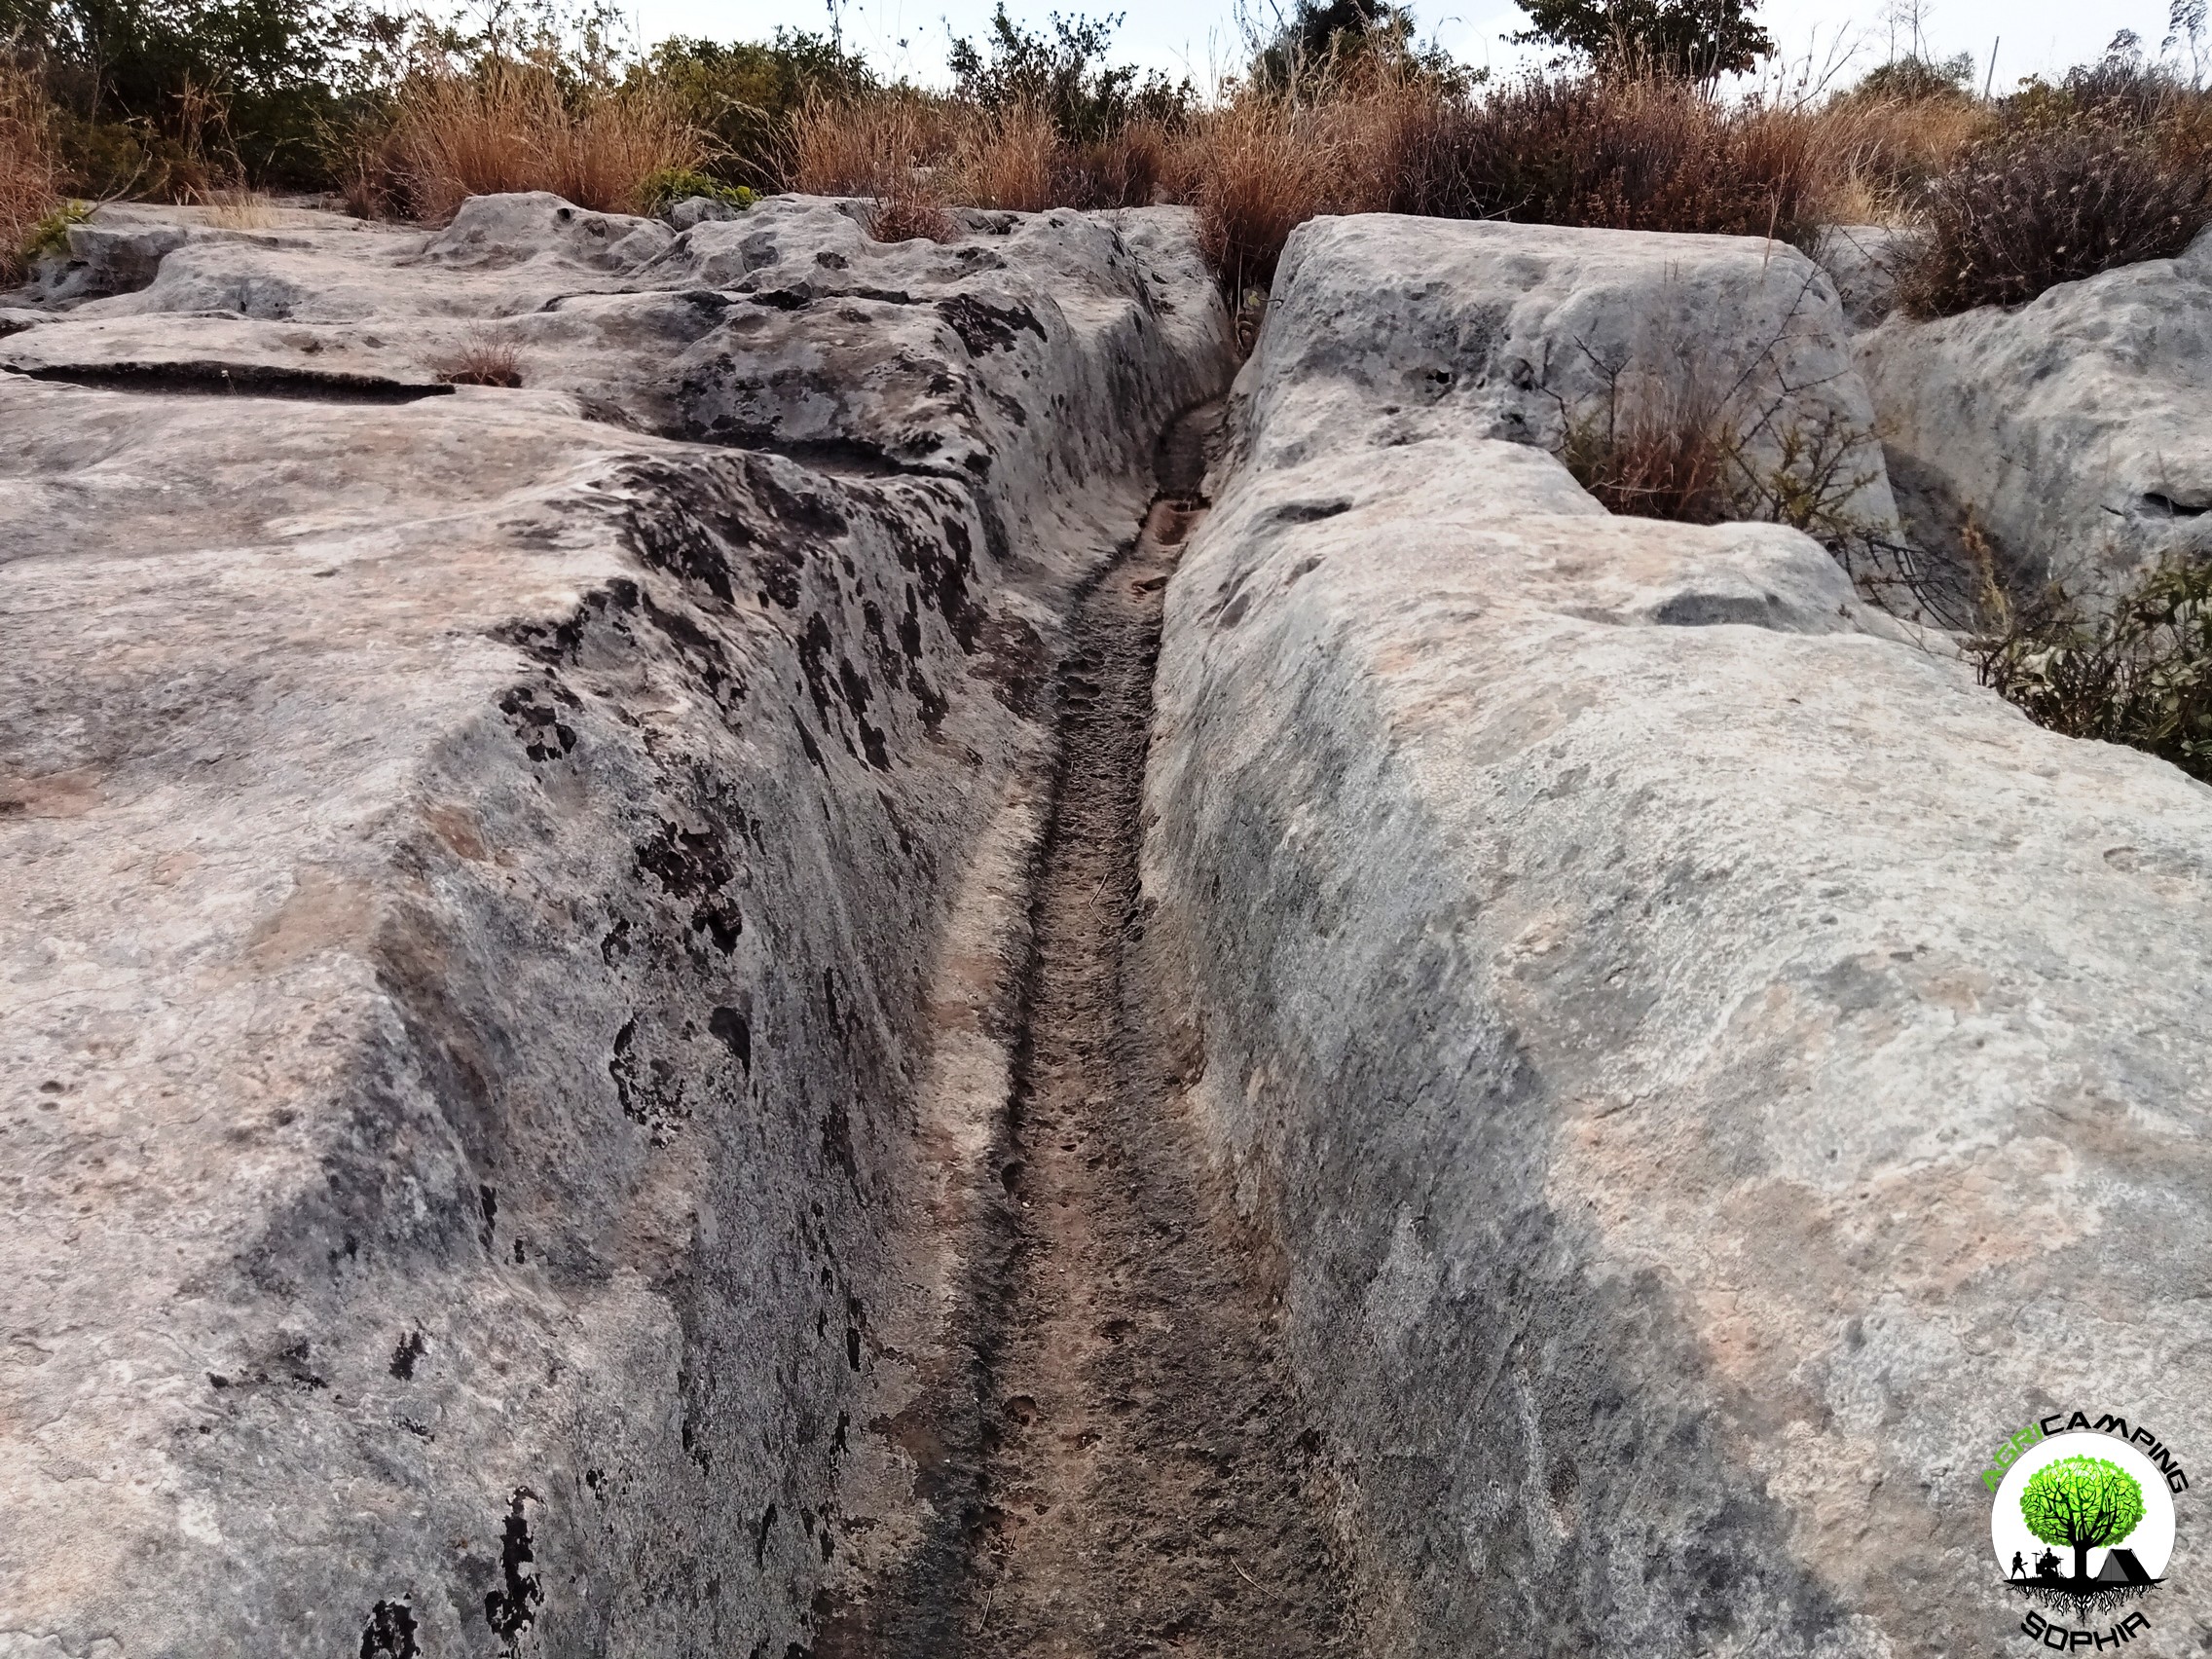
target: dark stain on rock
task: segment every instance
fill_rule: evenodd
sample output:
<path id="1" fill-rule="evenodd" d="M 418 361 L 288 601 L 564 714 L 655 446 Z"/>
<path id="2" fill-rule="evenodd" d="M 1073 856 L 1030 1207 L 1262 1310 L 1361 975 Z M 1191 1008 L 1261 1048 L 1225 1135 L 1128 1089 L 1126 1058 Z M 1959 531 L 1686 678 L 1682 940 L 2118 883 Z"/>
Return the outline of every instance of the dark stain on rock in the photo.
<path id="1" fill-rule="evenodd" d="M 823 1116 L 821 1126 L 821 1143 L 826 1160 L 834 1161 L 857 1193 L 859 1189 L 860 1179 L 853 1146 L 850 1115 L 844 1101 L 838 1100 Z"/>
<path id="2" fill-rule="evenodd" d="M 587 629 L 603 622 L 621 631 L 624 615 L 638 608 L 639 590 L 635 581 L 618 577 L 585 594 L 573 611 L 555 623 L 514 622 L 492 629 L 491 636 L 524 650 L 538 660 L 554 667 L 573 663 Z"/>
<path id="3" fill-rule="evenodd" d="M 480 1243 L 487 1252 L 491 1251 L 495 1235 L 498 1206 L 497 1189 L 488 1184 L 480 1184 L 478 1189 L 479 1204 L 482 1219 L 479 1235 Z"/>
<path id="4" fill-rule="evenodd" d="M 705 588 L 726 606 L 734 597 L 727 549 L 693 514 L 681 510 L 635 513 L 627 523 L 632 551 L 646 565 Z"/>
<path id="5" fill-rule="evenodd" d="M 691 902 L 690 930 L 693 935 L 705 933 L 724 955 L 733 950 L 744 930 L 743 912 L 729 889 L 737 884 L 739 872 L 719 835 L 711 830 L 693 831 L 664 821 L 657 831 L 636 851 L 636 866 L 641 877 L 652 876 L 670 896 Z"/>
<path id="6" fill-rule="evenodd" d="M 380 1601 L 373 1607 L 362 1634 L 358 1659 L 420 1659 L 416 1623 L 410 1605 L 403 1601 Z"/>
<path id="7" fill-rule="evenodd" d="M 626 918 L 617 916 L 601 941 L 600 948 L 604 963 L 611 967 L 628 957 L 630 951 L 631 922 Z"/>
<path id="8" fill-rule="evenodd" d="M 503 1586 L 485 1595 L 485 1616 L 493 1631 L 504 1641 L 508 1657 L 518 1654 L 521 1633 L 532 1625 L 542 1597 L 525 1503 L 537 1500 L 535 1493 L 526 1487 L 515 1490 L 503 1529 L 502 1561 Z"/>
<path id="9" fill-rule="evenodd" d="M 793 712 L 793 722 L 804 754 L 808 761 L 827 777 L 826 761 L 819 745 L 794 708 Z"/>
<path id="10" fill-rule="evenodd" d="M 648 593 L 644 597 L 643 611 L 646 619 L 669 641 L 678 655 L 725 710 L 744 700 L 747 688 L 745 681 L 732 664 L 724 643 L 681 609 L 665 609 L 653 604 Z"/>
<path id="11" fill-rule="evenodd" d="M 974 653 L 987 614 L 970 590 L 976 574 L 971 538 L 964 524 L 950 517 L 942 522 L 942 543 L 927 530 L 896 517 L 888 520 L 899 563 L 912 577 L 922 599 L 941 615 L 963 652 Z"/>
<path id="12" fill-rule="evenodd" d="M 1018 332 L 1026 329 L 1043 342 L 1047 337 L 1045 329 L 1028 307 L 1019 304 L 998 305 L 967 293 L 940 301 L 936 309 L 953 329 L 972 356 L 981 356 L 998 350 L 1012 350 Z"/>
<path id="13" fill-rule="evenodd" d="M 1045 641 L 1025 618 L 1012 614 L 993 615 L 982 637 L 983 651 L 977 665 L 979 673 L 992 684 L 1001 702 L 1014 714 L 1026 719 L 1039 713 L 1050 678 L 1050 655 Z"/>
<path id="14" fill-rule="evenodd" d="M 648 1117 L 642 1103 L 641 1080 L 638 1074 L 638 1060 L 634 1051 L 637 1020 L 634 1016 L 623 1024 L 614 1038 L 608 1069 L 616 1090 L 618 1103 L 625 1116 L 643 1124 Z"/>
<path id="15" fill-rule="evenodd" d="M 765 1509 L 756 1531 L 756 1563 L 757 1567 L 764 1567 L 765 1554 L 768 1538 L 777 1517 L 777 1506 L 771 1502 Z"/>
<path id="16" fill-rule="evenodd" d="M 752 1051 L 751 1024 L 747 1013 L 737 1008 L 719 1005 L 713 1012 L 709 1020 L 709 1032 L 725 1046 L 749 1076 Z"/>
<path id="17" fill-rule="evenodd" d="M 564 713 L 580 708 L 580 699 L 554 681 L 548 680 L 541 684 L 514 686 L 500 696 L 498 706 L 532 761 L 556 760 L 573 751 L 577 740 L 575 730 L 562 718 Z"/>

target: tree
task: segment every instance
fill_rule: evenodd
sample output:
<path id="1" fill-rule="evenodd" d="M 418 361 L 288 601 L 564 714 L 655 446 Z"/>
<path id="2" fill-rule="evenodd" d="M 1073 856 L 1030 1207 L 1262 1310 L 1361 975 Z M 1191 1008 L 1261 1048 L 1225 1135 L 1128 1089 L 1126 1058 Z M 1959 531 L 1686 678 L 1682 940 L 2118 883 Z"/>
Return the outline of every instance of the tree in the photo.
<path id="1" fill-rule="evenodd" d="M 2073 1549 L 2075 1582 L 2087 1581 L 2087 1550 L 2120 1544 L 2133 1530 L 2146 1513 L 2139 1482 L 2117 1465 L 2104 1459 L 2079 1456 L 2049 1462 L 2030 1478 L 2020 1497 L 2022 1517 L 2031 1533 L 2046 1543 Z"/>
<path id="2" fill-rule="evenodd" d="M 1548 43 L 1584 58 L 1602 70 L 1644 69 L 1705 82 L 1749 71 L 1775 50 L 1771 37 L 1753 18 L 1758 0 L 1520 0 L 1532 27 L 1510 38 L 1520 44 Z"/>
<path id="3" fill-rule="evenodd" d="M 1188 80 L 1176 85 L 1156 70 L 1142 75 L 1134 65 L 1115 65 L 1107 61 L 1111 39 L 1124 18 L 1119 13 L 1096 18 L 1050 13 L 1051 37 L 1014 24 L 1000 0 L 981 50 L 964 36 L 953 39 L 947 58 L 959 95 L 995 114 L 1021 107 L 1043 111 L 1062 139 L 1089 143 L 1109 138 L 1133 120 L 1177 125 L 1188 113 L 1196 94 Z"/>

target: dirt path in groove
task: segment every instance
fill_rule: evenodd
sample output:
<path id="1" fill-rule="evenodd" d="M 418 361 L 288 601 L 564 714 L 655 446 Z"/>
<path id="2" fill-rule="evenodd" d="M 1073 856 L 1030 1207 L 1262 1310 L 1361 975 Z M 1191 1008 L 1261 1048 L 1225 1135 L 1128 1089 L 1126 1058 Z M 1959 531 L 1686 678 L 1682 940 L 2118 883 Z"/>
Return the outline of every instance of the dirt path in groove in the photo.
<path id="1" fill-rule="evenodd" d="M 931 1645 L 942 1653 L 1049 1659 L 1161 1653 L 1286 1659 L 1347 1653 L 1342 1555 L 1330 1529 L 1334 1497 L 1277 1346 L 1280 1284 L 1214 1178 L 1182 1109 L 1178 1060 L 1159 1039 L 1153 987 L 1134 967 L 1141 943 L 1137 867 L 1143 785 L 1164 587 L 1185 538 L 1201 514 L 1202 444 L 1216 418 L 1212 409 L 1188 415 L 1161 442 L 1160 492 L 1136 546 L 1084 599 L 1062 681 L 1063 747 L 1033 910 L 1035 948 L 1003 1180 L 1015 1207 L 1013 1248 L 983 1346 L 979 1502 L 964 1573 Z"/>

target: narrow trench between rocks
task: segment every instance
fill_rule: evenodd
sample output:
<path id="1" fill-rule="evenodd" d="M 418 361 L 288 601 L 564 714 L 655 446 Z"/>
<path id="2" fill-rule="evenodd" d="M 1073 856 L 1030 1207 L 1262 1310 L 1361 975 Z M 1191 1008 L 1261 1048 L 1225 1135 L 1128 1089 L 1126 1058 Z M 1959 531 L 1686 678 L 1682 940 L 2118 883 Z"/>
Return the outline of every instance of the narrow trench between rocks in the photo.
<path id="1" fill-rule="evenodd" d="M 1279 1347 L 1281 1279 L 1272 1255 L 1240 1220 L 1183 1115 L 1181 1085 L 1197 1056 L 1175 1052 L 1155 978 L 1144 972 L 1138 865 L 1143 788 L 1164 590 L 1185 539 L 1203 515 L 1204 448 L 1220 417 L 1215 404 L 1185 415 L 1161 441 L 1157 496 L 1137 541 L 1081 601 L 1062 681 L 1061 754 L 1032 906 L 1034 946 L 1002 1178 L 1012 1232 L 991 1292 L 974 1309 L 978 1471 L 955 1567 L 924 1597 L 937 1606 L 891 1649 L 918 1654 L 1053 1656 L 1179 1653 L 1285 1659 L 1347 1652 L 1344 1555 L 1331 1528 L 1335 1493 Z"/>

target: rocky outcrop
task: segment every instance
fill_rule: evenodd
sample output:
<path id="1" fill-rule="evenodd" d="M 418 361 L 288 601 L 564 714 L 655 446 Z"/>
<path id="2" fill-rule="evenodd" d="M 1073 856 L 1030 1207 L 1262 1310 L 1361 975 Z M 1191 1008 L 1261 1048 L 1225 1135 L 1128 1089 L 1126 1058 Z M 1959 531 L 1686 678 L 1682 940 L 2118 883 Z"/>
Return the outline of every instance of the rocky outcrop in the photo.
<path id="1" fill-rule="evenodd" d="M 785 198 L 683 233 L 531 197 L 478 200 L 434 237 L 287 211 L 248 228 L 185 214 L 148 271 L 88 245 L 78 282 L 25 295 L 1 345 L 0 951 L 6 1081 L 0 1088 L 0 1655 L 778 1653 L 807 1649 L 942 1529 L 941 1447 L 905 1408 L 943 1366 L 963 1235 L 943 1210 L 1000 1122 L 1026 862 L 1049 771 L 1051 679 L 1069 597 L 1136 531 L 1158 430 L 1226 378 L 1230 334 L 1182 213 L 980 215 L 955 243 L 871 243 L 843 203 Z"/>
<path id="2" fill-rule="evenodd" d="M 2202 388 L 2212 365 L 2212 241 L 2202 237 L 2184 256 L 2136 264 L 2055 287 L 2017 309 L 1985 308 L 1929 322 L 1895 314 L 1858 341 L 1858 362 L 1873 399 L 1909 537 L 1940 559 L 1971 565 L 1985 545 L 1999 573 L 2031 585 L 2054 576 L 2090 597 L 2111 593 L 2161 556 L 2201 554 L 2212 540 L 2212 404 Z"/>
<path id="3" fill-rule="evenodd" d="M 1857 327 L 1872 327 L 1896 311 L 1896 289 L 1904 270 L 1924 245 L 1924 233 L 1908 227 L 1862 224 L 1831 226 L 1822 233 L 1814 256 L 1834 282 L 1846 318 Z"/>
<path id="4" fill-rule="evenodd" d="M 1317 222 L 1297 233 L 1234 412 L 1238 429 L 1204 524 L 1168 590 L 1144 868 L 1148 947 L 1185 1018 L 1183 1093 L 1254 1221 L 1281 1244 L 1286 1340 L 1342 1475 L 1373 1653 L 1940 1654 L 1986 1650 L 2019 1620 L 1993 1578 L 1982 1467 L 2009 1430 L 2059 1405 L 2108 1403 L 2180 1446 L 2212 1433 L 2188 1356 L 2212 1338 L 2199 1289 L 2212 1270 L 2206 1111 L 2212 1077 L 2196 972 L 2212 945 L 2212 793 L 2153 758 L 2039 730 L 1952 662 L 1897 638 L 1810 539 L 1775 526 L 1686 527 L 1606 516 L 1540 448 L 1501 441 L 1449 401 L 1484 397 L 1510 307 L 1485 302 L 1508 228 Z M 2175 1578 L 2148 1616 L 2171 1648 L 2212 1617 L 2212 1592 Z M 1597 287 L 1556 302 L 1585 335 L 1640 326 Z M 1673 249 L 1685 287 L 1706 279 L 1696 248 Z"/>
<path id="5" fill-rule="evenodd" d="M 1717 424 L 1742 461 L 1732 480 L 1749 496 L 1790 492 L 1782 479 L 1818 466 L 1828 519 L 1887 535 L 1896 517 L 1867 397 L 1856 372 L 1831 278 L 1791 247 L 1750 239 L 1572 230 L 1485 222 L 1451 224 L 1383 214 L 1316 220 L 1297 234 L 1267 315 L 1272 339 L 1253 358 L 1248 440 L 1263 467 L 1308 460 L 1357 429 L 1361 446 L 1388 450 L 1442 432 L 1482 435 L 1559 450 L 1573 429 L 1590 435 L 1645 424 Z M 1392 313 L 1397 326 L 1381 332 L 1359 319 Z M 1366 388 L 1386 378 L 1392 393 L 1373 398 Z"/>

